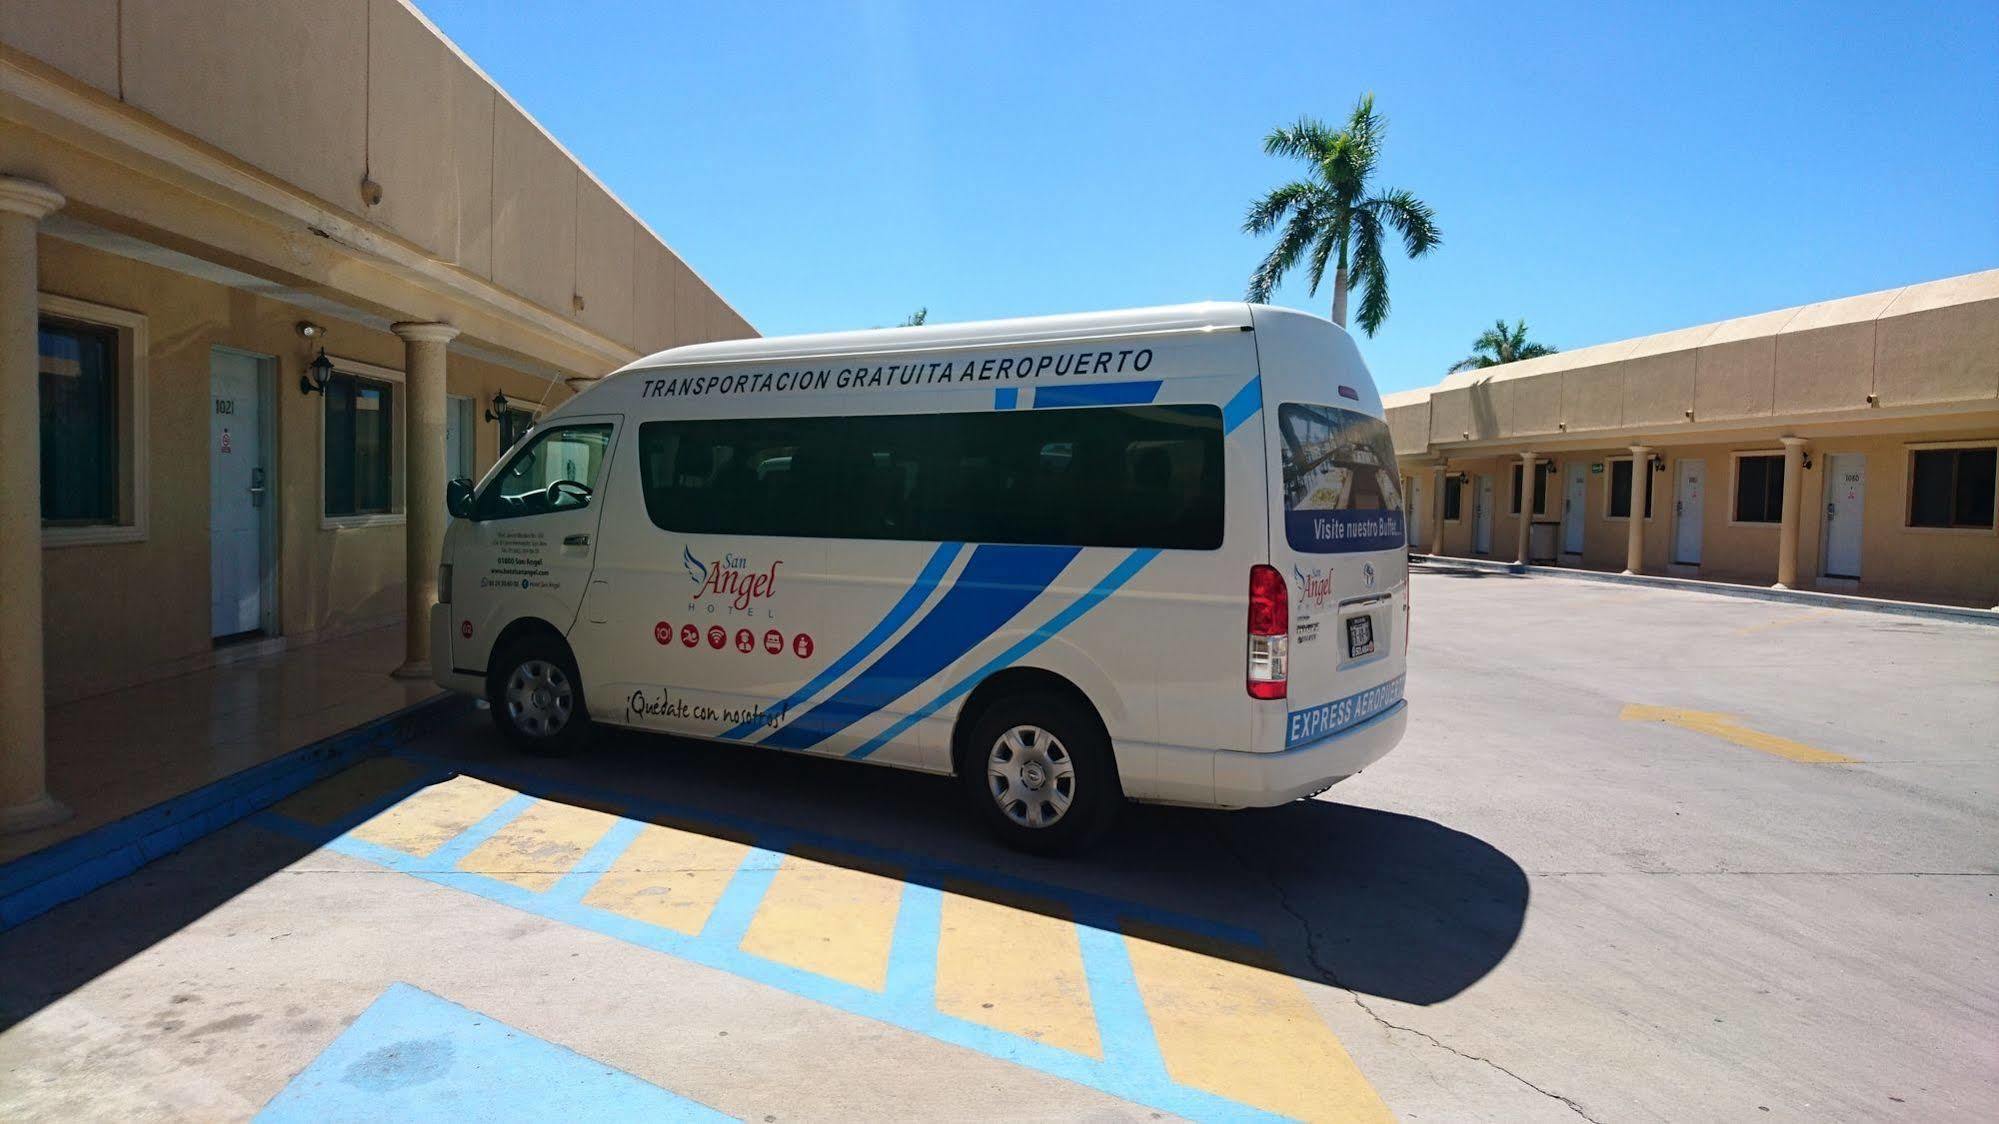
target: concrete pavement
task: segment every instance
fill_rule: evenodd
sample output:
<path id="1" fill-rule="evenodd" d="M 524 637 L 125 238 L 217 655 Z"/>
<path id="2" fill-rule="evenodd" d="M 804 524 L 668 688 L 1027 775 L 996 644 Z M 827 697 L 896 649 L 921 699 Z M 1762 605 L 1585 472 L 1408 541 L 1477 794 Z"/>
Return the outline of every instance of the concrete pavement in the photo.
<path id="1" fill-rule="evenodd" d="M 1409 739 L 1378 766 L 1316 800 L 1257 814 L 1134 808 L 1102 851 L 1067 864 L 1007 854 L 976 832 L 949 782 L 794 757 L 620 735 L 565 763 L 511 757 L 473 713 L 436 736 L 341 776 L 0 938 L 0 1116 L 17 1119 L 536 1115 L 774 1120 L 873 1117 L 1645 1119 L 1980 1119 L 1999 1098 L 1999 764 L 1999 630 L 1673 592 L 1493 575 L 1417 575 Z"/>

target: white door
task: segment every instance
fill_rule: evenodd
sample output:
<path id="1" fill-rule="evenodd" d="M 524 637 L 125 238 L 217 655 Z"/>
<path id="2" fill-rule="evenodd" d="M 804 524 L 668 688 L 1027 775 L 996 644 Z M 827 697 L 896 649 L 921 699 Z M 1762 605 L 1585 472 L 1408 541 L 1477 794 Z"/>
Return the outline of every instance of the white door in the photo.
<path id="1" fill-rule="evenodd" d="M 451 395 L 447 400 L 446 469 L 448 479 L 476 479 L 473 469 L 473 399 Z"/>
<path id="2" fill-rule="evenodd" d="M 1585 540 L 1586 486 L 1587 465 L 1579 462 L 1571 462 L 1566 467 L 1563 518 L 1564 553 L 1578 555 L 1583 553 Z"/>
<path id="3" fill-rule="evenodd" d="M 1836 454 L 1828 457 L 1827 500 L 1822 573 L 1828 577 L 1858 579 L 1861 575 L 1861 545 L 1866 468 L 1864 454 Z"/>
<path id="4" fill-rule="evenodd" d="M 216 348 L 211 354 L 210 458 L 211 462 L 211 635 L 218 638 L 248 634 L 265 628 L 265 518 L 270 495 L 269 466 L 263 451 L 264 362 L 255 356 Z"/>
<path id="5" fill-rule="evenodd" d="M 1474 551 L 1479 554 L 1490 554 L 1492 547 L 1493 481 L 1491 475 L 1480 475 L 1478 481 L 1475 503 L 1475 532 Z"/>
<path id="6" fill-rule="evenodd" d="M 1413 476 L 1405 478 L 1406 522 L 1411 549 L 1425 551 L 1428 547 L 1428 530 L 1430 523 L 1427 510 L 1424 506 L 1425 494 L 1421 477 Z"/>
<path id="7" fill-rule="evenodd" d="M 1675 500 L 1675 532 L 1673 558 L 1675 564 L 1696 565 L 1701 562 L 1702 546 L 1704 475 L 1704 461 L 1699 459 L 1681 459 L 1679 463 Z"/>

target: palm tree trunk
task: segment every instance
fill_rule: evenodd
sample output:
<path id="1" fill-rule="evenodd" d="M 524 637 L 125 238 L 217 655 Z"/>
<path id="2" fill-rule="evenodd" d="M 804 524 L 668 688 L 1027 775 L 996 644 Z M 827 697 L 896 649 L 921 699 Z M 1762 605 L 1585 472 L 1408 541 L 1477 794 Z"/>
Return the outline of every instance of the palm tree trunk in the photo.
<path id="1" fill-rule="evenodd" d="M 1331 318 L 1334 323 L 1344 328 L 1347 322 L 1348 286 L 1348 272 L 1345 264 L 1337 266 L 1334 281 L 1331 314 Z"/>

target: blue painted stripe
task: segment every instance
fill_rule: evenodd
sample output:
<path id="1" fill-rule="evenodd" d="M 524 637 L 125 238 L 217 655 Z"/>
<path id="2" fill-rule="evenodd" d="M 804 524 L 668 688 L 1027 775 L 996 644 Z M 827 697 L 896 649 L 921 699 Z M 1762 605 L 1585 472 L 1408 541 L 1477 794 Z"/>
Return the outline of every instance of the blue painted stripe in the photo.
<path id="1" fill-rule="evenodd" d="M 1147 404 L 1153 402 L 1164 383 L 1160 380 L 1039 386 L 1036 390 L 1033 399 L 1033 409 L 1066 407 Z"/>
<path id="2" fill-rule="evenodd" d="M 454 1121 L 463 1120 L 560 1120 L 571 1123 L 626 1120 L 725 1121 L 733 1118 L 604 1063 L 404 983 L 395 983 L 379 997 L 254 1117 L 265 1124 L 338 1120 Z"/>
<path id="3" fill-rule="evenodd" d="M 941 937 L 943 893 L 938 888 L 916 882 L 905 882 L 892 940 L 884 991 L 889 998 L 907 1003 L 918 1009 L 929 1009 L 935 1006 L 939 948 Z"/>
<path id="4" fill-rule="evenodd" d="M 751 905 L 719 926 L 715 917 L 700 936 L 690 936 L 604 910 L 557 899 L 482 875 L 432 869 L 422 860 L 349 837 L 336 841 L 329 848 L 428 881 L 632 944 L 717 969 L 843 1010 L 1015 1063 L 1169 1113 L 1193 1120 L 1270 1121 L 1282 1119 L 1247 1105 L 1177 1083 L 1146 1059 L 1157 1051 L 1135 984 L 1115 931 L 1079 927 L 1093 997 L 1102 996 L 1112 1004 L 1108 1022 L 1099 1016 L 1104 1035 L 1138 1035 L 1134 1043 L 1106 1044 L 1105 1058 L 1093 1058 L 951 1016 L 911 1001 L 916 992 L 903 985 L 873 991 L 752 955 L 739 949 L 741 934 L 769 882 L 768 874 L 741 897 Z M 891 979 L 907 981 L 908 965 Z M 738 882 L 752 870 L 747 862 Z"/>
<path id="5" fill-rule="evenodd" d="M 1017 408 L 1020 388 L 1014 387 L 995 388 L 995 410 L 1011 410 Z"/>
<path id="6" fill-rule="evenodd" d="M 1098 1025 L 1105 1063 L 1124 1073 L 1150 1081 L 1171 1082 L 1116 918 L 1109 914 L 1079 916 L 1076 927 L 1090 1000 Z"/>
<path id="7" fill-rule="evenodd" d="M 852 758 L 864 758 L 940 708 L 967 693 L 987 676 L 1019 660 L 1110 596 L 1160 553 L 1156 547 L 1134 551 L 1096 585 L 1051 619 L 939 695 L 910 713 L 847 755 Z"/>
<path id="8" fill-rule="evenodd" d="M 617 820 L 599 841 L 577 862 L 576 866 L 558 880 L 548 891 L 553 898 L 580 902 L 641 834 L 645 825 L 638 821 L 622 818 Z"/>
<path id="9" fill-rule="evenodd" d="M 912 585 L 901 596 L 879 623 L 856 644 L 803 686 L 780 701 L 764 709 L 768 712 L 780 711 L 802 704 L 871 655 L 923 604 L 930 592 L 939 584 L 965 544 L 951 541 L 939 545 L 925 564 Z M 761 721 L 744 721 L 720 735 L 723 739 L 742 739 L 762 727 Z"/>
<path id="10" fill-rule="evenodd" d="M 1262 409 L 1262 393 L 1260 375 L 1251 378 L 1247 384 L 1232 397 L 1223 409 L 1223 425 L 1225 434 L 1233 431 Z"/>
<path id="11" fill-rule="evenodd" d="M 867 669 L 813 709 L 767 736 L 759 745 L 803 751 L 885 707 L 942 671 L 1003 626 L 1035 599 L 1076 556 L 1082 548 L 1008 545 L 986 545 L 976 548 L 953 585 L 922 619 Z"/>

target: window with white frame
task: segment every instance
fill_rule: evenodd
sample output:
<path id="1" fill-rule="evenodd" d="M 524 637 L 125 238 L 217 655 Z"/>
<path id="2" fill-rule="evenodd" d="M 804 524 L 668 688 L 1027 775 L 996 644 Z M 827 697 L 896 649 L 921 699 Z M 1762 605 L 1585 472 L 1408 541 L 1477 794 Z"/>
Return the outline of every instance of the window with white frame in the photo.
<path id="1" fill-rule="evenodd" d="M 45 294 L 39 298 L 37 383 L 40 456 L 40 502 L 44 543 L 51 546 L 132 541 L 145 538 L 146 320 L 139 314 Z"/>
<path id="2" fill-rule="evenodd" d="M 1735 460 L 1734 521 L 1740 523 L 1781 523 L 1786 458 L 1780 453 L 1736 456 Z"/>
<path id="3" fill-rule="evenodd" d="M 1910 450 L 1910 483 L 1907 525 L 1913 528 L 1959 529 L 1991 529 L 1995 526 L 1995 484 L 1999 482 L 1999 446 L 1980 447 L 1931 448 Z"/>
<path id="4" fill-rule="evenodd" d="M 324 391 L 323 458 L 323 515 L 330 520 L 373 520 L 393 516 L 399 509 L 399 407 L 402 388 L 399 373 L 343 361 L 328 378 Z"/>

